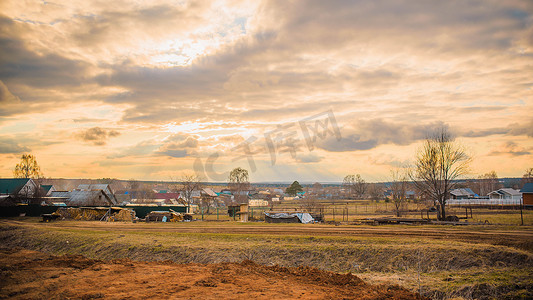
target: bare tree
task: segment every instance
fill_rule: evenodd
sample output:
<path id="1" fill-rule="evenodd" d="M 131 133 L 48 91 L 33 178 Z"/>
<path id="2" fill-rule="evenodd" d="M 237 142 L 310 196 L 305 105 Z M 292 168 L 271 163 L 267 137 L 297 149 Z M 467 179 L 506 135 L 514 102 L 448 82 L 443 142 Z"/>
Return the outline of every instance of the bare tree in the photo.
<path id="1" fill-rule="evenodd" d="M 413 169 L 410 173 L 411 178 L 417 187 L 439 205 L 439 219 L 444 220 L 446 217 L 446 200 L 450 192 L 456 185 L 455 180 L 461 176 L 467 174 L 469 164 L 471 159 L 463 148 L 458 144 L 444 126 L 438 130 L 431 136 L 426 139 L 416 155 L 415 164 Z"/>
<path id="2" fill-rule="evenodd" d="M 302 199 L 299 203 L 300 206 L 303 210 L 313 214 L 320 214 L 324 206 L 324 205 L 319 202 L 317 198 L 311 197 L 307 197 Z"/>
<path id="3" fill-rule="evenodd" d="M 355 183 L 355 191 L 357 196 L 361 199 L 365 195 L 367 187 L 368 184 L 366 182 L 361 176 L 360 174 L 356 174 Z"/>
<path id="4" fill-rule="evenodd" d="M 135 179 L 131 178 L 133 179 L 129 179 L 126 183 L 126 189 L 129 191 L 135 191 L 141 188 L 141 183 Z"/>
<path id="5" fill-rule="evenodd" d="M 490 171 L 492 172 L 489 172 L 479 176 L 477 181 L 478 185 L 478 189 L 479 195 L 483 195 L 485 196 L 489 193 L 498 189 L 501 187 L 498 177 L 495 171 Z"/>
<path id="6" fill-rule="evenodd" d="M 383 198 L 384 193 L 383 192 L 383 187 L 381 183 L 369 183 L 368 186 L 367 191 L 369 196 L 371 200 L 373 200 L 377 201 Z"/>
<path id="7" fill-rule="evenodd" d="M 355 175 L 346 175 L 343 180 L 343 186 L 349 197 L 355 197 L 356 192 L 355 191 Z"/>
<path id="8" fill-rule="evenodd" d="M 360 174 L 355 174 L 357 175 L 349 175 L 345 176 L 343 180 L 343 184 L 344 188 L 349 192 L 347 193 L 351 196 L 355 196 L 357 198 L 362 198 L 362 197 L 365 193 L 366 192 L 367 184 Z"/>
<path id="9" fill-rule="evenodd" d="M 207 215 L 208 213 L 209 215 L 211 206 L 214 205 L 215 201 L 215 200 L 212 196 L 203 194 L 201 194 L 200 205 L 206 209 L 205 212 Z"/>
<path id="10" fill-rule="evenodd" d="M 187 204 L 190 209 L 190 206 L 193 202 L 193 195 L 194 191 L 198 191 L 202 188 L 202 184 L 199 176 L 193 173 L 184 173 L 186 174 L 182 174 L 179 180 L 181 185 L 180 189 L 183 196 L 187 202 Z"/>
<path id="11" fill-rule="evenodd" d="M 148 203 L 153 203 L 155 195 L 155 193 L 152 188 L 151 186 L 146 183 L 139 185 L 138 190 L 132 193 L 132 197 L 138 197 L 135 199 L 135 203 L 143 204 Z"/>
<path id="12" fill-rule="evenodd" d="M 401 217 L 401 210 L 406 201 L 406 197 L 408 185 L 407 173 L 403 170 L 398 169 L 396 170 L 391 170 L 391 183 L 392 201 L 395 207 L 395 212 L 397 217 Z"/>
<path id="13" fill-rule="evenodd" d="M 43 176 L 41 172 L 40 167 L 37 162 L 35 156 L 31 154 L 22 154 L 20 163 L 16 165 L 12 175 L 16 178 L 39 178 Z"/>
<path id="14" fill-rule="evenodd" d="M 229 181 L 228 186 L 232 192 L 237 203 L 244 203 L 248 200 L 246 195 L 244 194 L 250 187 L 248 171 L 245 169 L 237 167 L 230 172 L 229 177 Z"/>
<path id="15" fill-rule="evenodd" d="M 528 168 L 530 169 L 526 169 L 525 174 L 523 176 L 522 181 L 522 185 L 526 184 L 527 183 L 532 183 L 533 181 L 533 168 Z"/>

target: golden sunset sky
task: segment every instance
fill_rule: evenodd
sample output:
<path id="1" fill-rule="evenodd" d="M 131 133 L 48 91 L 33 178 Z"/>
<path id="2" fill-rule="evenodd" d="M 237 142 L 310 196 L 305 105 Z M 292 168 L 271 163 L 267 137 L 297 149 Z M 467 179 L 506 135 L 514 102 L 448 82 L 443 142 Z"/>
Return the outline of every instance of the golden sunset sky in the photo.
<path id="1" fill-rule="evenodd" d="M 198 171 L 208 181 L 226 181 L 228 171 L 237 166 L 249 169 L 251 181 L 341 181 L 345 175 L 359 173 L 369 182 L 388 180 L 390 169 L 410 164 L 422 140 L 435 128 L 446 126 L 473 157 L 470 177 L 495 170 L 500 177 L 521 177 L 526 168 L 533 167 L 533 1 L 471 1 L 155 1 L 2 1 L 0 7 L 0 177 L 10 177 L 22 153 L 34 153 L 46 177 L 168 180 L 186 172 Z"/>

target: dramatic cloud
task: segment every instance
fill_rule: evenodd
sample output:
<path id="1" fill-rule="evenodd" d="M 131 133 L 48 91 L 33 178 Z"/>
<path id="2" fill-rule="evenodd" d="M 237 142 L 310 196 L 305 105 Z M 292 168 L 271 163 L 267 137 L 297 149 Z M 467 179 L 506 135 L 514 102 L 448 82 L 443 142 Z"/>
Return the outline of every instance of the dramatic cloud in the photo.
<path id="1" fill-rule="evenodd" d="M 324 158 L 314 153 L 304 153 L 296 156 L 296 160 L 301 163 L 317 163 L 319 162 Z"/>
<path id="2" fill-rule="evenodd" d="M 193 153 L 195 149 L 197 149 L 199 144 L 198 140 L 194 138 L 189 136 L 185 136 L 177 134 L 168 138 L 165 142 L 159 149 L 156 153 L 158 155 L 163 155 L 178 158 L 189 156 Z"/>
<path id="3" fill-rule="evenodd" d="M 489 153 L 488 155 L 495 156 L 502 155 L 519 156 L 532 155 L 533 153 L 532 154 L 533 147 L 527 150 L 513 142 L 508 142 L 501 145 Z"/>
<path id="4" fill-rule="evenodd" d="M 28 147 L 24 146 L 21 146 L 20 143 L 15 140 L 7 138 L 4 138 L 0 137 L 0 154 L 17 154 L 31 151 Z"/>
<path id="5" fill-rule="evenodd" d="M 513 123 L 506 127 L 502 128 L 493 128 L 485 129 L 474 131 L 469 131 L 463 134 L 463 136 L 468 137 L 482 137 L 494 135 L 502 135 L 519 136 L 524 135 L 529 137 L 533 137 L 533 121 L 526 123 Z"/>
<path id="6" fill-rule="evenodd" d="M 427 138 L 429 134 L 437 128 L 447 127 L 445 124 L 439 123 L 420 125 L 415 125 L 408 123 L 391 123 L 377 118 L 372 120 L 360 120 L 349 127 L 342 130 L 342 137 L 339 142 L 333 135 L 321 141 L 318 146 L 323 149 L 330 151 L 336 152 L 360 150 L 368 150 L 384 144 L 407 145 L 420 140 Z"/>
<path id="7" fill-rule="evenodd" d="M 82 131 L 76 134 L 75 136 L 82 141 L 89 142 L 97 146 L 101 146 L 106 144 L 109 138 L 119 136 L 120 134 L 118 131 L 100 128 L 101 127 L 93 127 Z"/>
<path id="8" fill-rule="evenodd" d="M 0 103 L 2 103 L 5 105 L 7 105 L 9 103 L 16 103 L 20 102 L 20 99 L 12 94 L 1 80 L 0 82 Z"/>
<path id="9" fill-rule="evenodd" d="M 235 148 L 251 137 L 257 138 L 252 145 L 254 158 L 271 167 L 272 149 L 268 147 L 266 133 L 288 124 L 294 124 L 299 145 L 275 148 L 276 158 L 284 168 L 257 171 L 258 180 L 293 180 L 307 168 L 316 167 L 317 178 L 340 178 L 356 167 L 364 168 L 361 173 L 377 172 L 376 179 L 388 175 L 387 167 L 407 161 L 419 142 L 435 127 L 446 126 L 467 145 L 481 154 L 478 172 L 482 173 L 506 165 L 505 176 L 512 176 L 514 165 L 527 165 L 533 137 L 531 114 L 533 107 L 533 2 L 517 0 L 428 1 L 424 0 L 328 1 L 245 1 L 241 0 L 132 2 L 128 1 L 57 1 L 53 2 L 8 0 L 0 2 L 0 139 L 11 141 L 1 145 L 2 158 L 31 149 L 46 158 L 47 167 L 58 173 L 73 170 L 69 175 L 101 177 L 112 176 L 104 174 L 78 174 L 76 170 L 113 173 L 116 177 L 145 176 L 164 176 L 173 169 L 192 169 L 192 158 L 204 159 L 218 152 L 217 167 L 226 170 L 240 154 Z M 334 113 L 342 138 L 332 135 L 317 139 L 317 153 L 310 153 L 297 122 L 329 110 Z M 77 143 L 64 147 L 69 138 L 104 147 L 86 147 Z M 88 156 L 103 169 L 81 167 Z M 56 162 L 66 153 L 72 158 L 65 166 Z M 39 136 L 43 141 L 24 139 L 29 136 Z M 0 176 L 10 170 L 0 167 Z M 387 160 L 375 159 L 382 154 Z"/>

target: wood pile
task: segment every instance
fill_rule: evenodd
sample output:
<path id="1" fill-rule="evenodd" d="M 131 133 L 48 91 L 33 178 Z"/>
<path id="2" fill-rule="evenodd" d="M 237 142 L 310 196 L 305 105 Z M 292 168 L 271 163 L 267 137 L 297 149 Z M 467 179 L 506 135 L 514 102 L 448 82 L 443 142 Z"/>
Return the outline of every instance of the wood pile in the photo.
<path id="1" fill-rule="evenodd" d="M 146 217 L 146 222 L 179 222 L 184 220 L 184 215 L 180 213 L 170 210 L 172 211 L 153 211 L 149 213 Z"/>
<path id="2" fill-rule="evenodd" d="M 131 209 L 118 208 L 98 207 L 87 207 L 75 208 L 69 207 L 71 208 L 58 208 L 56 212 L 54 212 L 55 215 L 59 215 L 62 219 L 72 220 L 95 221 L 121 221 L 132 222 L 135 218 L 135 212 Z"/>

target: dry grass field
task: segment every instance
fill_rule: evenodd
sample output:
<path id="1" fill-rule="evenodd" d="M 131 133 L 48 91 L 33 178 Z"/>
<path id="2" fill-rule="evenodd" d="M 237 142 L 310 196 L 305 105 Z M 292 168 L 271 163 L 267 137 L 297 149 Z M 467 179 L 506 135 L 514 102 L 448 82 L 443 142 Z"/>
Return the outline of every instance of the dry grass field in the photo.
<path id="1" fill-rule="evenodd" d="M 531 226 L 494 225 L 442 226 L 431 225 L 417 226 L 407 225 L 361 226 L 310 224 L 278 224 L 223 222 L 151 223 L 117 223 L 73 221 L 60 221 L 41 224 L 37 218 L 0 219 L 0 241 L 3 248 L 12 249 L 20 248 L 58 255 L 82 255 L 89 258 L 102 260 L 129 259 L 136 261 L 170 261 L 181 264 L 194 263 L 206 264 L 221 263 L 239 263 L 247 259 L 264 266 L 299 267 L 310 267 L 338 273 L 351 273 L 371 284 L 397 284 L 428 297 L 436 299 L 462 298 L 467 299 L 488 297 L 516 299 L 533 297 L 533 231 Z"/>
<path id="2" fill-rule="evenodd" d="M 321 200 L 312 205 L 311 210 L 319 211 L 318 207 L 322 208 L 325 220 L 332 222 L 356 222 L 369 218 L 386 217 L 395 216 L 395 209 L 393 203 L 381 201 L 377 202 L 369 200 L 341 200 L 329 201 Z M 533 210 L 523 210 L 523 216 L 521 217 L 520 211 L 517 207 L 509 208 L 495 205 L 491 207 L 475 208 L 468 210 L 468 218 L 463 220 L 473 223 L 485 223 L 503 225 L 520 225 L 523 219 L 524 225 L 533 225 Z M 419 218 L 428 216 L 424 211 L 431 205 L 427 204 L 420 204 L 412 202 L 408 202 L 401 208 L 401 216 L 411 218 Z M 200 212 L 196 213 L 196 218 L 208 221 L 230 221 L 234 219 L 227 215 L 227 209 L 210 209 L 209 214 Z M 299 200 L 293 201 L 285 201 L 279 204 L 275 204 L 272 210 L 276 211 L 307 211 L 311 208 L 305 205 L 305 201 Z M 270 206 L 262 208 L 250 208 L 250 217 L 256 220 L 264 220 L 263 212 L 267 212 L 271 210 Z M 447 211 L 449 215 L 453 215 L 463 218 L 467 218 L 467 211 L 464 207 L 450 206 Z M 429 213 L 430 218 L 436 219 L 436 212 Z"/>

